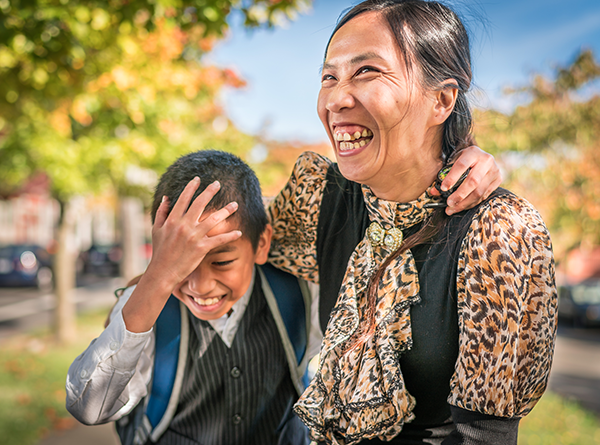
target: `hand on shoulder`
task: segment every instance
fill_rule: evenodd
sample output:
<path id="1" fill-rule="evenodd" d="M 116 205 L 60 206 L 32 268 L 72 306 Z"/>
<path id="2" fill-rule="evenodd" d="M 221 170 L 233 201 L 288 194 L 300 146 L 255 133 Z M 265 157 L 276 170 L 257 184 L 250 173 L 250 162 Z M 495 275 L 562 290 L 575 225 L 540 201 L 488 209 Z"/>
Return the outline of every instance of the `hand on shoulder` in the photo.
<path id="1" fill-rule="evenodd" d="M 471 169 L 462 184 L 447 198 L 447 203 L 446 214 L 451 215 L 469 209 L 477 205 L 487 198 L 498 187 L 502 181 L 502 176 L 499 168 L 493 156 L 476 146 L 471 146 L 461 151 L 460 155 L 452 167 L 450 171 L 442 183 L 441 187 L 443 191 L 451 190 L 469 168 Z"/>

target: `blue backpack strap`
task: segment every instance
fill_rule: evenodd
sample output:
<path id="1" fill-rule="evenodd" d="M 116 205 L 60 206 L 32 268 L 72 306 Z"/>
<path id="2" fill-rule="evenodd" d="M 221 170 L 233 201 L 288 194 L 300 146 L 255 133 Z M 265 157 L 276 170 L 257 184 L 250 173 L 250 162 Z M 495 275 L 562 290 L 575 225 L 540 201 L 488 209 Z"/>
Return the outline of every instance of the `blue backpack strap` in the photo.
<path id="1" fill-rule="evenodd" d="M 146 410 L 146 414 L 153 428 L 157 426 L 166 411 L 174 385 L 179 355 L 179 346 L 181 339 L 181 316 L 179 300 L 171 295 L 155 324 L 155 355 L 152 387 Z"/>
<path id="2" fill-rule="evenodd" d="M 269 264 L 261 265 L 261 269 L 268 281 L 277 302 L 277 305 L 295 353 L 298 365 L 301 363 L 307 348 L 307 339 L 306 310 L 304 298 L 297 278 L 296 277 Z"/>

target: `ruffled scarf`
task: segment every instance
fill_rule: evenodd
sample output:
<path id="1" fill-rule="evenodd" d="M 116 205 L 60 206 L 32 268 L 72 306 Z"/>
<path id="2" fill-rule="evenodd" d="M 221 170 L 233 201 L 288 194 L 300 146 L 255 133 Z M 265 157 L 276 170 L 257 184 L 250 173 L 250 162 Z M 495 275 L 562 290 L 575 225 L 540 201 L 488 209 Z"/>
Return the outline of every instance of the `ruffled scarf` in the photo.
<path id="1" fill-rule="evenodd" d="M 356 334 L 367 305 L 366 293 L 370 278 L 382 263 L 394 251 L 384 243 L 374 243 L 367 233 L 352 253 L 339 295 L 331 314 L 322 345 L 319 368 L 314 378 L 295 406 L 295 412 L 310 429 L 313 440 L 349 445 L 378 436 L 382 440 L 390 440 L 402 430 L 404 423 L 412 421 L 415 399 L 406 390 L 399 360 L 401 354 L 412 347 L 410 306 L 420 301 L 418 274 L 414 258 L 409 250 L 398 256 L 386 269 L 378 285 L 375 313 L 375 329 L 373 335 L 357 347 L 352 347 L 356 342 Z M 384 231 L 382 238 L 393 228 L 403 230 L 422 222 L 433 210 L 423 207 L 433 199 L 427 192 L 413 202 L 404 204 L 378 199 L 367 186 L 362 186 L 363 194 L 371 223 L 376 222 Z"/>

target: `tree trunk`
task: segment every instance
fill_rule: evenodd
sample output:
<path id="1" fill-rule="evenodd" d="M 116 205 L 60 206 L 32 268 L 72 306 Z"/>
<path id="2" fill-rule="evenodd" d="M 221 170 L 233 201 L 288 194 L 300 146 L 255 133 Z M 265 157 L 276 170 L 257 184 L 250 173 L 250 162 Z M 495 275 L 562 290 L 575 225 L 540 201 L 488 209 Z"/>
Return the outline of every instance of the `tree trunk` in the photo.
<path id="1" fill-rule="evenodd" d="M 146 267 L 142 253 L 145 240 L 144 219 L 144 211 L 142 203 L 140 199 L 132 197 L 125 197 L 121 199 L 120 209 L 121 211 L 121 228 L 123 255 L 121 265 L 121 275 L 128 281 L 140 274 L 142 274 Z"/>
<path id="2" fill-rule="evenodd" d="M 64 344 L 74 341 L 76 334 L 76 310 L 74 298 L 76 271 L 77 249 L 75 236 L 76 216 L 76 206 L 72 198 L 66 202 L 61 202 L 61 216 L 58 229 L 57 250 L 54 266 L 55 270 L 55 290 L 56 304 L 54 322 L 54 333 L 58 343 Z"/>

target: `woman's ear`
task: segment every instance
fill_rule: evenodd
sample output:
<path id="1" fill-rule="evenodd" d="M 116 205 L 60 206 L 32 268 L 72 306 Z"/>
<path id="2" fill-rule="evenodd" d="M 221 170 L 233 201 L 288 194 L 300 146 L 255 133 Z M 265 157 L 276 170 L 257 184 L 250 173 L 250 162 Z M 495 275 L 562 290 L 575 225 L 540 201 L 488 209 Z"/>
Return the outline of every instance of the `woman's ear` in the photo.
<path id="1" fill-rule="evenodd" d="M 449 116 L 452 112 L 456 102 L 458 91 L 458 85 L 454 79 L 449 79 L 443 83 L 442 89 L 434 92 L 434 107 L 433 118 L 436 124 L 442 124 Z"/>
<path id="2" fill-rule="evenodd" d="M 261 265 L 266 263 L 268 258 L 273 230 L 271 225 L 267 224 L 264 230 L 260 236 L 256 249 L 255 256 L 255 263 Z"/>

